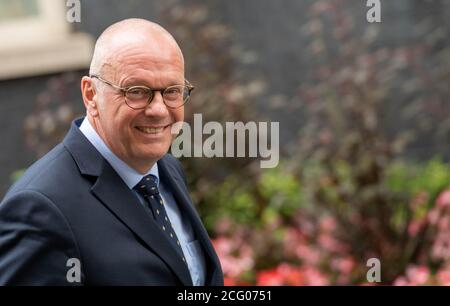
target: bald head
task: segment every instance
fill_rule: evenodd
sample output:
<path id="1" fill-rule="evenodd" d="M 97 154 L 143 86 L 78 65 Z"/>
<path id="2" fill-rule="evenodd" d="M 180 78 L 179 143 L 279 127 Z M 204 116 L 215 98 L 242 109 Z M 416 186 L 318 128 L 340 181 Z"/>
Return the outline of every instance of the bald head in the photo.
<path id="1" fill-rule="evenodd" d="M 125 55 L 133 52 L 136 48 L 144 49 L 150 54 L 165 54 L 180 61 L 184 68 L 184 61 L 182 53 L 177 43 L 171 34 L 159 25 L 144 19 L 134 19 L 125 19 L 110 26 L 101 34 L 96 43 L 94 52 L 90 67 L 90 74 L 114 74 L 116 63 L 120 63 Z"/>

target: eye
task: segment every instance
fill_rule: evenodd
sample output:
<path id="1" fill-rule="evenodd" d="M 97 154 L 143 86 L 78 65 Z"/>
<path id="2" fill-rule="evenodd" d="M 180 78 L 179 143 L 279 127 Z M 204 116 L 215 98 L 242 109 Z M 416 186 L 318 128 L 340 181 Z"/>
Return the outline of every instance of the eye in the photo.
<path id="1" fill-rule="evenodd" d="M 132 87 L 127 90 L 126 95 L 130 100 L 136 100 L 147 99 L 149 96 L 150 92 L 147 88 L 141 87 Z"/>
<path id="2" fill-rule="evenodd" d="M 182 94 L 183 88 L 183 86 L 173 86 L 165 89 L 164 94 L 164 98 L 168 100 L 176 100 L 180 98 Z"/>

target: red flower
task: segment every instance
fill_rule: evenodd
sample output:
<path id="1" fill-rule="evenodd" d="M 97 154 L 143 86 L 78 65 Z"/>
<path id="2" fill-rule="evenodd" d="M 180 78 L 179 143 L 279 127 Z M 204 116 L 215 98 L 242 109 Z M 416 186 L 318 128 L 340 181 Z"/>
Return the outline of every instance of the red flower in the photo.
<path id="1" fill-rule="evenodd" d="M 236 280 L 232 278 L 228 277 L 224 277 L 224 285 L 227 286 L 236 286 L 237 284 Z"/>
<path id="2" fill-rule="evenodd" d="M 257 285 L 262 286 L 279 286 L 283 285 L 283 281 L 282 276 L 278 273 L 277 269 L 271 269 L 273 270 L 268 270 L 259 272 L 257 276 Z"/>
<path id="3" fill-rule="evenodd" d="M 277 267 L 273 269 L 259 272 L 257 276 L 257 285 L 266 286 L 282 286 L 280 285 L 297 286 L 304 285 L 303 277 L 300 268 L 284 263 L 282 263 Z"/>

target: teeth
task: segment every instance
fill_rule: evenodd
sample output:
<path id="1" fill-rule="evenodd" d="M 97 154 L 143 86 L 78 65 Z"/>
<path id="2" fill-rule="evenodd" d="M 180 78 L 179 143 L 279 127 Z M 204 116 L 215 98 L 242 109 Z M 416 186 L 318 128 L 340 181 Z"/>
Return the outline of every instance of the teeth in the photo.
<path id="1" fill-rule="evenodd" d="M 145 133 L 150 134 L 154 134 L 159 133 L 163 131 L 163 128 L 153 128 L 141 127 L 137 127 L 139 130 Z"/>

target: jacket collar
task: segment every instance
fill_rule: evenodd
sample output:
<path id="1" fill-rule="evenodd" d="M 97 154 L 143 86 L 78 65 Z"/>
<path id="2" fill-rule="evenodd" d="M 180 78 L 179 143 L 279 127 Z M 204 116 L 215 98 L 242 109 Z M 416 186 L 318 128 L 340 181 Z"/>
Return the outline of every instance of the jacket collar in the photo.
<path id="1" fill-rule="evenodd" d="M 66 147 L 71 154 L 81 173 L 81 174 L 91 176 L 98 176 L 102 173 L 103 165 L 103 158 L 101 155 L 89 141 L 82 133 L 79 128 L 84 118 L 78 118 L 72 122 L 70 129 L 63 141 L 64 146 Z"/>

